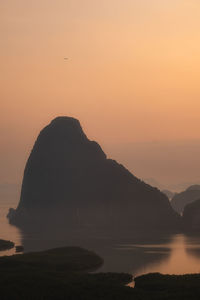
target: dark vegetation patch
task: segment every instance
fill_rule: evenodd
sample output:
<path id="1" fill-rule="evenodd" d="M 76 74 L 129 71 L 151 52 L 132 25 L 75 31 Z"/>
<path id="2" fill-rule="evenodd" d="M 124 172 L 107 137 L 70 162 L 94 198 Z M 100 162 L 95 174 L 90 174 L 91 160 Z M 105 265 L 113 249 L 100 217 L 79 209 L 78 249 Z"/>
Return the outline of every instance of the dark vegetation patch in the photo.
<path id="1" fill-rule="evenodd" d="M 200 299 L 200 274 L 173 275 L 163 275 L 159 273 L 153 273 L 151 274 L 143 275 L 139 277 L 135 278 L 135 291 L 140 294 L 141 292 L 142 299 L 148 299 L 152 300 L 156 299 L 173 300 L 179 299 L 181 300 L 196 299 L 194 300 Z"/>
<path id="2" fill-rule="evenodd" d="M 85 271 L 90 271 L 95 270 L 103 264 L 103 259 L 93 252 L 77 247 L 65 247 L 61 248 L 52 249 L 45 251 L 28 253 L 15 255 L 12 256 L 0 257 L 0 266 L 11 267 L 11 268 L 15 267 L 34 268 L 41 268 L 43 267 L 49 270 L 64 271 L 71 272 L 80 271 L 78 272 Z"/>
<path id="3" fill-rule="evenodd" d="M 59 248 L 41 252 L 29 253 L 18 255 L 0 257 L 0 299 L 10 299 L 14 300 L 33 299 L 37 300 L 44 299 L 111 299 L 112 295 L 116 295 L 116 297 L 126 289 L 125 285 L 132 280 L 132 276 L 128 274 L 105 273 L 93 274 L 87 272 L 95 270 L 103 264 L 103 260 L 93 252 L 77 247 L 68 247 L 66 248 Z"/>
<path id="4" fill-rule="evenodd" d="M 0 258 L 0 300 L 8 299 L 17 300 L 65 300 L 124 300 L 177 300 L 200 299 L 200 274 L 182 275 L 164 275 L 157 273 L 140 276 L 135 279 L 135 289 L 126 286 L 126 284 L 132 281 L 132 275 L 121 273 L 89 273 L 89 271 L 94 270 L 101 266 L 103 261 L 100 257 L 93 252 L 81 248 L 73 247 L 59 248 L 41 252 L 29 253 L 18 255 L 14 255 L 10 257 L 5 256 Z"/>

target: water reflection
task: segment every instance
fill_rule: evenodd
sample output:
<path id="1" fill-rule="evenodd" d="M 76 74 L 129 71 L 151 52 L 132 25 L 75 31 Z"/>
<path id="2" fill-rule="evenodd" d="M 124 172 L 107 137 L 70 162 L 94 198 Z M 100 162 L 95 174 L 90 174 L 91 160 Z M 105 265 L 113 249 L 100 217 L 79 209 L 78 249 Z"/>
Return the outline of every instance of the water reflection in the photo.
<path id="1" fill-rule="evenodd" d="M 179 235 L 174 235 L 172 240 L 169 245 L 162 245 L 162 248 L 170 247 L 170 254 L 168 258 L 160 262 L 151 263 L 148 265 L 144 266 L 136 272 L 135 276 L 147 273 L 155 272 L 159 272 L 165 274 L 177 274 L 196 273 L 200 273 L 200 255 L 198 256 L 196 255 L 196 251 L 200 251 L 200 238 L 191 239 L 183 234 L 177 234 Z M 158 246 L 157 245 L 151 245 L 151 248 L 154 249 Z M 194 241 L 197 243 L 195 245 Z M 134 269 L 133 272 L 134 275 Z"/>
<path id="2" fill-rule="evenodd" d="M 188 255 L 191 256 L 195 257 L 199 262 L 197 263 L 200 263 L 200 240 L 200 236 L 192 235 L 185 235 L 185 247 Z"/>
<path id="3" fill-rule="evenodd" d="M 22 243 L 25 248 L 25 251 L 29 251 L 47 249 L 52 247 L 71 246 L 71 245 L 84 247 L 94 251 L 104 258 L 105 262 L 101 269 L 97 270 L 100 272 L 128 272 L 136 276 L 147 273 L 154 272 L 159 272 L 165 274 L 176 274 L 195 273 L 200 272 L 200 238 L 196 237 L 191 237 L 180 234 L 162 237 L 147 238 L 143 237 L 135 237 L 119 239 L 95 235 L 85 238 L 77 233 L 71 235 L 66 233 L 65 238 L 52 235 L 51 238 L 37 232 L 23 233 Z"/>
<path id="4" fill-rule="evenodd" d="M 104 260 L 104 265 L 97 272 L 134 272 L 135 275 L 142 268 L 152 264 L 160 264 L 168 259 L 171 253 L 171 249 L 170 246 L 172 237 L 170 236 L 149 238 L 149 236 L 145 236 L 141 234 L 134 235 L 130 232 L 127 237 L 116 238 L 98 232 L 94 232 L 86 235 L 81 232 L 65 232 L 65 234 L 55 233 L 51 232 L 51 234 L 40 231 L 40 232 L 33 231 L 31 232 L 24 231 L 23 234 L 22 241 L 25 251 L 34 251 L 48 249 L 53 247 L 70 246 L 80 246 L 94 251 L 100 255 Z"/>
<path id="5" fill-rule="evenodd" d="M 106 272 L 128 272 L 136 276 L 146 273 L 155 272 L 174 274 L 195 273 L 200 272 L 200 237 L 196 236 L 179 234 L 168 236 L 159 236 L 149 237 L 152 235 L 136 232 L 127 232 L 126 236 L 119 238 L 114 238 L 99 232 L 93 232 L 85 238 L 81 232 L 64 231 L 62 233 L 52 229 L 47 232 L 41 228 L 32 230 L 25 230 L 21 231 L 16 227 L 9 224 L 6 217 L 9 207 L 13 206 L 13 203 L 1 202 L 0 215 L 0 238 L 13 241 L 17 245 L 23 245 L 26 252 L 33 251 L 37 251 L 56 247 L 67 246 L 80 246 L 94 251 L 104 258 L 105 264 L 97 271 Z M 1 251 L 0 255 L 11 255 L 15 253 L 15 248 L 7 251 Z"/>

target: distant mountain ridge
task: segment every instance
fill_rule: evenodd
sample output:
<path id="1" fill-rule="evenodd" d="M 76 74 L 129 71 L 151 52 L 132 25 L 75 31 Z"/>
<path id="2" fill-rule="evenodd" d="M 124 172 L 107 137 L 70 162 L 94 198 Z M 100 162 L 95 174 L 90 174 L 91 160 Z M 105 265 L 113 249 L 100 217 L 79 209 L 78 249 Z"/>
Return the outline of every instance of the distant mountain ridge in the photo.
<path id="1" fill-rule="evenodd" d="M 196 184 L 194 185 L 189 186 L 186 190 L 200 190 L 200 185 Z"/>
<path id="2" fill-rule="evenodd" d="M 20 200 L 17 210 L 11 209 L 8 215 L 10 222 L 19 226 L 32 225 L 43 222 L 54 222 L 54 227 L 57 224 L 68 227 L 86 227 L 137 228 L 168 230 L 177 229 L 180 224 L 180 217 L 172 208 L 167 197 L 157 189 L 141 181 L 132 174 L 122 165 L 111 159 L 108 159 L 98 143 L 89 140 L 83 131 L 79 121 L 70 117 L 59 117 L 54 120 L 41 131 L 31 152 L 25 168 Z"/>
<path id="3" fill-rule="evenodd" d="M 183 216 L 183 221 L 184 229 L 187 233 L 187 231 L 192 232 L 199 232 L 200 230 L 200 198 L 188 204 L 184 207 Z"/>
<path id="4" fill-rule="evenodd" d="M 171 190 L 162 190 L 162 194 L 163 192 L 169 199 L 170 200 L 175 194 L 176 193 L 169 191 Z"/>
<path id="5" fill-rule="evenodd" d="M 175 211 L 176 211 L 181 214 L 184 210 L 184 208 L 187 204 L 191 203 L 196 200 L 199 199 L 200 199 L 200 186 L 198 185 L 193 185 L 189 187 L 184 191 L 180 193 L 176 193 L 174 196 L 171 201 L 171 204 Z"/>

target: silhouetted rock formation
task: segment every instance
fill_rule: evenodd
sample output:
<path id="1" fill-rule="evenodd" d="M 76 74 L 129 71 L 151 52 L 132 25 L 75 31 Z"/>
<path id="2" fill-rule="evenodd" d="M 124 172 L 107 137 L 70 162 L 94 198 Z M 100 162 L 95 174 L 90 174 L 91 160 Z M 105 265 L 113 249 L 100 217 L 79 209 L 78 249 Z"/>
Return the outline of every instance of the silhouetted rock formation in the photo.
<path id="1" fill-rule="evenodd" d="M 179 193 L 175 194 L 171 201 L 171 204 L 175 211 L 179 212 L 177 213 L 182 213 L 184 209 L 185 205 L 186 205 L 193 202 L 194 201 L 200 198 L 200 190 L 196 190 L 188 189 L 186 191 Z"/>
<path id="2" fill-rule="evenodd" d="M 40 132 L 28 160 L 25 168 L 20 201 L 15 212 L 12 208 L 8 215 L 11 223 L 16 224 L 20 226 L 41 224 L 45 223 L 66 228 L 125 228 L 134 229 L 136 228 L 169 230 L 176 229 L 179 225 L 180 219 L 177 213 L 174 212 L 166 196 L 157 189 L 152 187 L 138 179 L 120 164 L 113 160 L 107 159 L 105 154 L 97 143 L 88 139 L 84 133 L 78 120 L 68 117 L 58 117 Z"/>
<path id="3" fill-rule="evenodd" d="M 196 231 L 200 231 L 200 199 L 197 200 L 185 206 L 183 213 L 183 223 L 185 231 L 195 232 Z"/>
<path id="4" fill-rule="evenodd" d="M 13 242 L 5 240 L 0 239 L 0 251 L 6 250 L 14 248 L 14 244 L 15 245 Z"/>

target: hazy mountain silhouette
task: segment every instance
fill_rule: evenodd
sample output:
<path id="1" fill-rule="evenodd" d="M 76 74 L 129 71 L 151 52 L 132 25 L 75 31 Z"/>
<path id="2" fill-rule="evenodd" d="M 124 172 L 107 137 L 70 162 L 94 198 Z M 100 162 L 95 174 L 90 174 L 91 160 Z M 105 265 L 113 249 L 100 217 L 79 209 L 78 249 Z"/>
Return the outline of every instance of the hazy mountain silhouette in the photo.
<path id="1" fill-rule="evenodd" d="M 180 219 L 178 215 L 172 208 L 166 196 L 157 189 L 152 187 L 138 179 L 128 171 L 125 167 L 113 160 L 107 158 L 98 143 L 89 140 L 83 131 L 78 120 L 68 117 L 58 117 L 42 130 L 39 135 L 31 152 L 25 168 L 20 201 L 16 210 L 11 209 L 8 215 L 10 222 L 21 227 L 34 226 L 38 224 L 42 229 L 42 226 L 64 228 L 68 229 L 77 228 L 91 228 L 92 230 L 96 228 L 111 228 L 117 230 L 123 228 L 135 229 L 137 228 L 167 230 L 177 229 L 179 225 Z"/>
<path id="2" fill-rule="evenodd" d="M 200 185 L 195 184 L 197 185 L 192 185 L 187 188 L 186 190 L 200 190 Z"/>
<path id="3" fill-rule="evenodd" d="M 165 185 L 164 185 L 155 179 L 153 178 L 143 178 L 143 181 L 148 184 L 161 190 L 164 189 L 165 189 Z"/>
<path id="4" fill-rule="evenodd" d="M 196 231 L 200 231 L 200 199 L 197 200 L 185 206 L 183 213 L 183 223 L 185 231 L 196 232 Z"/>
<path id="5" fill-rule="evenodd" d="M 162 194 L 163 192 L 170 200 L 175 194 L 176 193 L 169 191 L 171 190 L 162 190 Z"/>
<path id="6" fill-rule="evenodd" d="M 199 189 L 195 189 L 191 188 L 196 186 L 191 186 L 186 190 L 180 193 L 175 194 L 171 201 L 171 204 L 174 209 L 175 210 L 179 213 L 182 213 L 184 209 L 184 208 L 187 204 L 191 203 L 196 200 L 200 198 L 200 191 Z"/>

